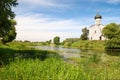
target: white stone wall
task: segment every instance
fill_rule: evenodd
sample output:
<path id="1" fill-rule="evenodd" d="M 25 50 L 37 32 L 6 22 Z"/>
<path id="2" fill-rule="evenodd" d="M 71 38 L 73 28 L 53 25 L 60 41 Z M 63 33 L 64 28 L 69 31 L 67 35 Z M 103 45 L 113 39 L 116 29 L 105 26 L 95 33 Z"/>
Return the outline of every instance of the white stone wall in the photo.
<path id="1" fill-rule="evenodd" d="M 95 22 L 95 24 L 99 24 L 97 25 L 101 24 L 101 19 L 96 19 Z"/>
<path id="2" fill-rule="evenodd" d="M 89 40 L 105 40 L 105 39 L 102 35 L 102 29 L 105 27 L 101 24 L 94 24 L 96 25 L 92 25 L 89 29 L 89 36 L 88 34 Z"/>

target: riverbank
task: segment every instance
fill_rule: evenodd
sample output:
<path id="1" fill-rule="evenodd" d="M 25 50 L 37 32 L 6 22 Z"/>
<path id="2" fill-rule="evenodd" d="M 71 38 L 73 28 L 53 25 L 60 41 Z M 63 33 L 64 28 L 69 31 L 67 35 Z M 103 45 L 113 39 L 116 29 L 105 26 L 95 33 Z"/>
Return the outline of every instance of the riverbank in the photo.
<path id="1" fill-rule="evenodd" d="M 64 43 L 64 47 L 74 48 L 83 49 L 97 49 L 104 50 L 105 48 L 105 44 L 104 46 L 105 42 L 106 41 L 100 41 L 102 40 L 98 41 L 95 40 L 95 41 L 82 40 L 78 40 L 78 41 L 71 43 L 66 42 Z"/>
<path id="2" fill-rule="evenodd" d="M 49 57 L 55 56 L 59 56 L 56 51 L 44 50 L 36 49 L 30 46 L 34 46 L 33 45 L 33 42 L 32 45 L 29 43 L 30 44 L 26 43 L 18 42 L 13 42 L 5 45 L 1 44 L 0 45 L 0 66 L 2 66 L 8 64 L 11 60 L 11 62 L 14 61 L 15 58 L 20 58 L 24 59 L 29 58 L 33 59 L 38 58 L 41 60 L 43 60 Z"/>

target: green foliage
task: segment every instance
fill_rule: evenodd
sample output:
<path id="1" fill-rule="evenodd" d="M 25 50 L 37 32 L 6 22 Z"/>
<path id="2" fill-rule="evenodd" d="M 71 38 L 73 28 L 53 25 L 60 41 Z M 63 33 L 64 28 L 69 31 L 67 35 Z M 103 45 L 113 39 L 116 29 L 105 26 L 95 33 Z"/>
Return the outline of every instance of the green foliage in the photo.
<path id="1" fill-rule="evenodd" d="M 5 45 L 6 42 L 10 42 L 10 41 L 14 40 L 16 35 L 15 29 L 14 25 L 15 27 L 16 23 L 17 22 L 13 21 L 13 20 L 15 16 L 14 12 L 12 11 L 12 7 L 16 7 L 14 6 L 18 5 L 17 0 L 0 0 L 0 39 L 2 39 L 2 41 Z"/>
<path id="2" fill-rule="evenodd" d="M 73 48 L 87 49 L 104 49 L 104 47 L 105 41 L 100 41 L 102 40 L 98 41 L 94 41 L 84 40 L 80 40 L 78 41 L 73 43 L 71 46 Z"/>
<path id="3" fill-rule="evenodd" d="M 107 41 L 106 40 L 105 47 L 107 49 L 120 49 L 120 39 L 114 38 L 111 39 Z"/>
<path id="4" fill-rule="evenodd" d="M 54 41 L 53 39 L 54 43 L 54 44 L 59 45 L 60 45 L 60 38 L 61 37 L 58 36 L 54 37 Z"/>
<path id="5" fill-rule="evenodd" d="M 3 33 L 5 34 L 2 34 L 2 41 L 4 45 L 5 43 L 13 41 L 16 37 L 16 33 L 17 35 L 14 23 L 12 23 L 11 27 L 8 27 L 10 28 Z"/>
<path id="6" fill-rule="evenodd" d="M 89 30 L 87 28 L 83 28 L 82 31 L 83 32 L 81 36 L 80 35 L 81 40 L 88 40 L 88 36 Z"/>
<path id="7" fill-rule="evenodd" d="M 107 25 L 103 30 L 104 31 L 102 31 L 105 37 L 109 39 L 106 41 L 105 48 L 108 49 L 120 49 L 120 25 L 119 25 L 115 23 L 111 23 Z"/>
<path id="8" fill-rule="evenodd" d="M 118 33 L 119 35 L 120 33 L 119 34 L 120 31 L 118 31 L 120 27 L 119 26 L 119 25 L 115 23 L 111 23 L 107 25 L 105 25 L 107 26 L 103 28 L 102 32 L 104 36 L 108 39 L 111 39 L 116 37 Z"/>
<path id="9" fill-rule="evenodd" d="M 89 59 L 91 59 L 89 60 L 97 64 L 101 61 L 101 57 L 96 53 L 94 54 L 92 56 L 91 55 Z"/>
<path id="10" fill-rule="evenodd" d="M 119 28 L 116 33 L 116 38 L 120 39 L 120 26 L 119 24 Z"/>
<path id="11" fill-rule="evenodd" d="M 49 44 L 53 41 L 51 40 L 46 41 L 47 44 Z"/>
<path id="12" fill-rule="evenodd" d="M 71 47 L 72 43 L 76 42 L 80 40 L 80 38 L 67 38 L 67 39 L 63 41 L 64 48 L 65 47 Z"/>
<path id="13" fill-rule="evenodd" d="M 8 18 L 12 19 L 16 16 L 15 15 L 11 8 L 14 7 L 16 7 L 18 5 L 17 0 L 0 0 L 0 11 L 1 9 L 0 14 L 0 21 L 4 26 L 4 22 L 7 20 L 10 20 Z"/>

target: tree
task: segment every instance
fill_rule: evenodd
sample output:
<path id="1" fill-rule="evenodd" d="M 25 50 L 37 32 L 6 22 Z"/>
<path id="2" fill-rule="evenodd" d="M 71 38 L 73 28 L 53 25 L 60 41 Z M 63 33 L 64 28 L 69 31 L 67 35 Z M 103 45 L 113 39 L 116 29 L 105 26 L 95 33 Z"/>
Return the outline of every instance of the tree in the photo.
<path id="1" fill-rule="evenodd" d="M 5 29 L 3 34 L 2 35 L 2 40 L 3 44 L 8 43 L 6 42 L 10 42 L 16 38 L 16 33 L 17 35 L 15 27 L 16 23 L 15 21 L 11 20 L 11 26 L 7 28 L 9 29 Z"/>
<path id="2" fill-rule="evenodd" d="M 114 38 L 111 39 L 106 41 L 105 46 L 106 49 L 120 49 L 120 39 Z"/>
<path id="3" fill-rule="evenodd" d="M 58 36 L 54 37 L 54 41 L 53 39 L 54 43 L 54 44 L 59 45 L 60 43 L 60 38 L 61 37 Z"/>
<path id="4" fill-rule="evenodd" d="M 104 36 L 108 39 L 116 38 L 118 34 L 119 36 L 120 32 L 119 34 L 120 31 L 118 31 L 120 27 L 119 26 L 119 25 L 115 23 L 111 23 L 107 25 L 105 25 L 107 26 L 103 28 L 102 32 Z"/>
<path id="5" fill-rule="evenodd" d="M 120 25 L 119 28 L 116 33 L 116 38 L 120 39 Z"/>
<path id="6" fill-rule="evenodd" d="M 82 35 L 79 37 L 83 40 L 88 40 L 88 36 L 89 30 L 87 28 L 83 28 L 82 31 Z"/>
<path id="7" fill-rule="evenodd" d="M 15 30 L 16 32 L 15 27 L 16 23 L 13 19 L 15 18 L 15 15 L 13 11 L 12 12 L 12 7 L 16 7 L 17 4 L 18 6 L 17 0 L 0 0 L 0 38 L 2 41 L 4 45 L 6 42 L 9 42 L 15 39 L 16 34 Z"/>
<path id="8" fill-rule="evenodd" d="M 108 39 L 105 44 L 105 48 L 108 49 L 120 49 L 120 25 L 119 25 L 115 23 L 112 23 L 108 24 L 105 28 L 104 27 L 102 32 L 104 36 Z"/>
<path id="9" fill-rule="evenodd" d="M 46 41 L 46 43 L 50 44 L 52 41 L 53 40 L 50 40 Z"/>

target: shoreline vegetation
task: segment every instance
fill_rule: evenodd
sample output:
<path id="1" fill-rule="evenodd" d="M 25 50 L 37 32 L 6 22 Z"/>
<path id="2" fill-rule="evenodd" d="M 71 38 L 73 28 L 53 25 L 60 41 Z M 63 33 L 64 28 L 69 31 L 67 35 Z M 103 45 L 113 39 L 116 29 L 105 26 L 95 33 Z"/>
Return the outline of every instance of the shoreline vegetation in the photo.
<path id="1" fill-rule="evenodd" d="M 66 41 L 64 43 L 64 47 L 72 48 L 83 49 L 98 49 L 105 50 L 105 42 L 107 41 L 95 40 L 91 41 L 87 40 L 76 40 L 78 41 L 73 42 L 75 41 L 72 42 L 68 41 L 70 42 Z"/>
<path id="2" fill-rule="evenodd" d="M 56 79 L 61 80 L 79 80 L 77 79 L 84 80 L 99 80 L 120 79 L 120 57 L 118 56 L 111 56 L 106 54 L 106 55 L 93 54 L 90 56 L 89 56 L 82 58 L 71 58 L 67 60 L 65 60 L 58 55 L 57 52 L 52 51 L 40 50 L 35 49 L 30 47 L 30 46 L 41 45 L 40 43 L 36 44 L 28 42 L 12 42 L 5 45 L 0 44 L 0 67 L 0 80 L 12 80 L 10 79 L 17 80 L 19 79 L 24 80 L 30 79 L 33 80 L 39 80 L 37 79 L 43 80 L 47 80 L 51 79 L 52 80 Z M 101 47 L 103 46 L 104 42 L 101 43 L 103 44 L 97 45 L 100 43 L 96 41 L 97 43 L 95 44 L 94 41 L 90 43 L 88 43 L 88 41 L 85 42 L 87 43 L 79 42 L 79 41 L 72 44 L 71 47 L 78 48 L 81 46 L 77 46 L 79 43 L 83 44 L 82 47 L 84 48 L 87 48 L 83 46 L 86 45 L 89 47 L 89 44 L 93 45 L 95 45 L 92 49 L 96 46 Z M 18 54 L 15 53 L 20 53 Z"/>

